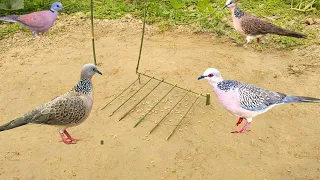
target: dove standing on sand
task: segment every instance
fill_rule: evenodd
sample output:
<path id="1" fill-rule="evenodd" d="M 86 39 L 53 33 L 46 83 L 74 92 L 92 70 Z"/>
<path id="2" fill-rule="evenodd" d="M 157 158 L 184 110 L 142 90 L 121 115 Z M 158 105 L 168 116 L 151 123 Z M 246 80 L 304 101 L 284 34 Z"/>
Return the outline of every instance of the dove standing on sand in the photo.
<path id="1" fill-rule="evenodd" d="M 69 127 L 75 126 L 81 124 L 89 115 L 92 108 L 93 102 L 93 89 L 91 81 L 92 77 L 95 73 L 102 74 L 95 65 L 91 64 L 85 64 L 82 69 L 81 74 L 81 78 L 79 82 L 69 91 L 63 95 L 59 96 L 47 103 L 39 106 L 20 117 L 4 125 L 0 126 L 0 131 L 8 130 L 14 128 L 24 125 L 29 124 L 44 124 L 56 126 L 59 128 L 59 132 L 63 142 L 67 144 L 75 143 L 79 139 L 72 138 L 66 130 Z"/>
<path id="2" fill-rule="evenodd" d="M 320 99 L 310 97 L 296 96 L 291 96 L 277 92 L 270 91 L 251 85 L 243 83 L 233 80 L 223 80 L 222 76 L 218 70 L 213 68 L 209 68 L 197 79 L 207 79 L 209 83 L 213 88 L 220 103 L 224 108 L 233 114 L 239 117 L 239 119 L 236 125 L 241 124 L 242 120 L 246 119 L 247 121 L 243 128 L 239 131 L 235 131 L 232 133 L 241 133 L 245 131 L 248 127 L 252 121 L 252 118 L 269 110 L 273 107 L 277 105 L 288 103 L 320 103 Z"/>
<path id="3" fill-rule="evenodd" d="M 32 35 L 34 39 L 35 37 L 36 32 L 37 34 L 45 32 L 49 30 L 53 25 L 58 15 L 58 11 L 63 10 L 65 10 L 60 2 L 56 2 L 54 3 L 53 3 L 50 9 L 51 10 L 47 10 L 18 16 L 19 15 L 12 15 L 4 17 L 0 17 L 0 20 L 5 21 L 18 23 L 19 24 L 26 27 L 32 31 Z"/>
<path id="4" fill-rule="evenodd" d="M 223 7 L 225 8 L 227 7 L 231 9 L 234 28 L 243 35 L 246 36 L 247 43 L 248 43 L 257 38 L 257 41 L 259 44 L 260 40 L 259 38 L 267 34 L 273 34 L 298 38 L 306 38 L 306 35 L 292 31 L 284 29 L 271 23 L 264 21 L 253 15 L 249 14 L 248 14 L 243 11 L 236 5 L 235 0 L 227 0 L 226 5 Z"/>

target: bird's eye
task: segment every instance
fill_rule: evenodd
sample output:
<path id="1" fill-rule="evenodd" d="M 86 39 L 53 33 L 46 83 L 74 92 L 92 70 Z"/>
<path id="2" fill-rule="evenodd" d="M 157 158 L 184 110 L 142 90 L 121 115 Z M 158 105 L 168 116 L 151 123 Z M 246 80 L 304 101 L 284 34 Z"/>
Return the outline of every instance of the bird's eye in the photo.
<path id="1" fill-rule="evenodd" d="M 56 6 L 59 7 L 59 5 Z"/>
<path id="2" fill-rule="evenodd" d="M 209 74 L 208 77 L 213 77 L 214 75 L 213 74 Z"/>

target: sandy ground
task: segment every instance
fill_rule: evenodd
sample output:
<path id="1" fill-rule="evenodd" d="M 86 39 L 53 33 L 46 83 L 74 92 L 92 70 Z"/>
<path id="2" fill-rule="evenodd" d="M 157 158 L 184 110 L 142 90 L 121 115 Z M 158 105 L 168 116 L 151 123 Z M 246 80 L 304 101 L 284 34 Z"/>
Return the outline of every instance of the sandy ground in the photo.
<path id="1" fill-rule="evenodd" d="M 66 145 L 61 142 L 56 128 L 51 126 L 29 125 L 0 133 L 0 179 L 131 179 L 135 180 L 164 179 L 265 179 L 269 180 L 282 179 L 320 179 L 320 144 L 319 139 L 320 123 L 319 104 L 296 104 L 279 106 L 266 113 L 255 118 L 248 133 L 236 134 L 229 133 L 240 128 L 235 126 L 237 118 L 224 110 L 219 104 L 207 81 L 197 81 L 197 77 L 208 67 L 214 67 L 220 70 L 225 79 L 234 79 L 253 84 L 272 90 L 290 94 L 320 97 L 319 47 L 311 47 L 289 51 L 257 51 L 247 48 L 234 46 L 231 42 L 213 38 L 208 34 L 195 34 L 178 30 L 164 33 L 160 33 L 148 25 L 141 63 L 140 71 L 198 92 L 212 94 L 212 104 L 205 107 L 205 99 L 201 97 L 171 139 L 166 141 L 167 137 L 197 96 L 189 94 L 178 107 L 151 135 L 147 134 L 174 103 L 183 95 L 184 91 L 176 89 L 138 127 L 133 128 L 139 117 L 171 88 L 163 83 L 140 105 L 128 116 L 120 122 L 117 120 L 158 83 L 152 80 L 147 86 L 111 117 L 108 115 L 141 86 L 137 84 L 119 99 L 105 109 L 99 110 L 109 101 L 137 78 L 135 71 L 141 33 L 141 23 L 128 19 L 109 21 L 96 21 L 96 36 L 97 62 L 104 76 L 94 76 L 95 103 L 91 114 L 86 122 L 68 130 L 72 135 L 83 140 L 75 145 Z M 77 83 L 82 65 L 93 62 L 89 19 L 67 18 L 58 21 L 55 27 L 46 35 L 33 41 L 29 33 L 18 33 L 0 41 L 0 66 L 1 74 L 0 99 L 1 125 L 67 91 Z M 147 78 L 142 78 L 142 83 L 146 82 Z M 99 144 L 102 139 L 104 144 Z"/>

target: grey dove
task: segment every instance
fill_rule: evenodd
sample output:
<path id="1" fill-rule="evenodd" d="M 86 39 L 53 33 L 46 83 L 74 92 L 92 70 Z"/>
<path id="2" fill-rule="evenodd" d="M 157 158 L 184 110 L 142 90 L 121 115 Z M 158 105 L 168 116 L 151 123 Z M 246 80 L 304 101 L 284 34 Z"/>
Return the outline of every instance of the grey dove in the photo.
<path id="1" fill-rule="evenodd" d="M 307 36 L 303 34 L 296 32 L 284 29 L 271 23 L 264 21 L 253 15 L 246 13 L 242 10 L 236 5 L 235 0 L 227 0 L 226 5 L 223 7 L 225 8 L 227 7 L 231 9 L 232 15 L 233 24 L 236 31 L 237 31 L 243 35 L 246 36 L 247 43 L 251 42 L 252 40 L 257 39 L 258 44 L 260 41 L 260 37 L 261 37 L 268 34 L 273 34 L 298 38 L 306 38 Z"/>
<path id="2" fill-rule="evenodd" d="M 93 105 L 93 96 L 92 77 L 95 73 L 102 74 L 95 65 L 91 64 L 85 64 L 81 71 L 81 76 L 80 80 L 71 90 L 64 94 L 55 98 L 49 102 L 41 105 L 32 110 L 20 117 L 5 124 L 0 127 L 0 131 L 4 131 L 28 124 L 43 124 L 55 126 L 59 128 L 59 133 L 61 137 L 63 142 L 67 144 L 71 144 L 75 143 L 79 140 L 70 136 L 66 129 L 69 127 L 77 126 L 86 120 L 90 113 Z"/>
<path id="3" fill-rule="evenodd" d="M 37 12 L 34 12 L 30 14 L 20 15 L 21 16 L 16 15 L 12 15 L 4 17 L 0 17 L 0 20 L 5 21 L 18 23 L 19 24 L 26 27 L 32 31 L 32 35 L 35 39 L 35 35 L 37 32 L 37 34 L 45 32 L 49 30 L 53 25 L 58 15 L 58 11 L 63 10 L 65 10 L 60 2 L 56 2 L 51 5 L 51 6 L 50 10 L 41 11 Z"/>
<path id="4" fill-rule="evenodd" d="M 220 103 L 226 110 L 239 117 L 238 121 L 236 124 L 237 126 L 242 123 L 243 119 L 247 121 L 243 128 L 239 131 L 235 131 L 232 133 L 241 133 L 245 131 L 251 123 L 253 118 L 258 115 L 266 112 L 276 105 L 284 104 L 289 103 L 319 103 L 320 99 L 316 98 L 300 96 L 292 96 L 277 92 L 270 91 L 265 89 L 248 84 L 233 80 L 223 80 L 222 76 L 218 70 L 213 68 L 209 68 L 197 79 L 207 79 L 209 83 L 212 87 Z"/>

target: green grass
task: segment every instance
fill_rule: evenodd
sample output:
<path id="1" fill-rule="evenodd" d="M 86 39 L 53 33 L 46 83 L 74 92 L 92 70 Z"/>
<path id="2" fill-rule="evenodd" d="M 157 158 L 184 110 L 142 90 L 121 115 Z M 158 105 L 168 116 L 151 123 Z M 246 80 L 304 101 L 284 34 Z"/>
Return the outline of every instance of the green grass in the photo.
<path id="1" fill-rule="evenodd" d="M 174 8 L 169 0 L 147 0 L 148 4 L 147 24 L 153 24 L 163 31 L 167 30 L 181 23 L 192 23 L 195 31 L 203 31 L 210 32 L 219 37 L 226 36 L 230 37 L 235 43 L 243 43 L 246 41 L 242 36 L 235 32 L 232 26 L 228 25 L 227 21 L 231 21 L 230 13 L 228 9 L 222 11 L 218 11 L 213 14 L 213 11 L 224 6 L 226 0 L 170 0 L 177 2 L 184 2 L 179 4 L 180 8 Z M 309 34 L 308 39 L 304 40 L 292 38 L 276 36 L 269 36 L 265 39 L 268 41 L 268 46 L 278 48 L 292 48 L 297 46 L 315 43 L 319 43 L 319 40 L 315 39 L 316 30 L 307 30 L 302 22 L 309 17 L 320 17 L 320 1 L 315 4 L 317 11 L 303 12 L 295 11 L 290 9 L 291 0 L 243 0 L 237 5 L 246 12 L 262 17 L 278 17 L 272 22 L 278 25 L 285 28 Z M 143 12 L 143 0 L 95 0 L 94 14 L 96 18 L 118 19 L 128 13 L 132 14 L 134 18 L 142 18 Z M 44 0 L 25 0 L 25 9 L 9 12 L 0 10 L 0 16 L 11 14 L 23 14 L 50 8 L 52 1 Z M 90 11 L 90 1 L 64 0 L 63 3 L 67 10 L 63 13 L 72 14 L 80 11 L 86 13 Z M 9 25 L 4 28 L 0 29 L 0 38 L 22 29 L 15 25 Z M 206 18 L 210 16 L 213 19 L 210 21 Z M 7 0 L 0 0 L 1 3 Z"/>

